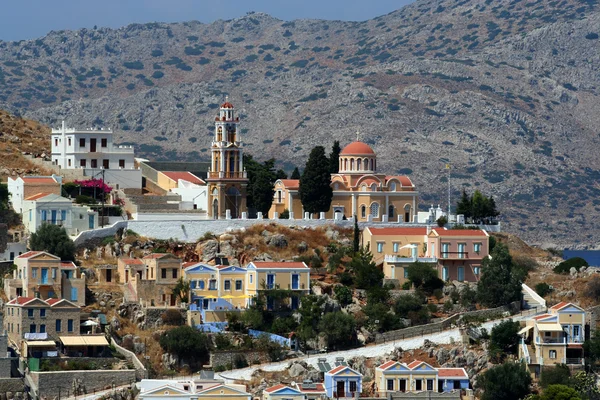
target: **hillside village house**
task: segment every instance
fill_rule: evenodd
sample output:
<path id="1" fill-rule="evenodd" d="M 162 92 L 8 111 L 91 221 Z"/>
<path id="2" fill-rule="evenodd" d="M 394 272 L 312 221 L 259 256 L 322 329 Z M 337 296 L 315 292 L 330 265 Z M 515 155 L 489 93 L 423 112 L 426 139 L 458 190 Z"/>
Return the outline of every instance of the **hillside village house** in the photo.
<path id="1" fill-rule="evenodd" d="M 153 253 L 139 259 L 124 257 L 118 259 L 117 263 L 118 282 L 126 285 L 125 290 L 131 299 L 137 301 L 143 301 L 152 306 L 164 305 L 169 306 L 175 306 L 179 304 L 179 299 L 172 293 L 178 281 L 182 276 L 182 260 L 169 253 Z"/>
<path id="2" fill-rule="evenodd" d="M 392 176 L 378 173 L 376 155 L 370 146 L 360 141 L 355 141 L 346 146 L 340 153 L 339 160 L 339 172 L 331 175 L 331 186 L 333 190 L 333 196 L 330 209 L 326 214 L 326 218 L 352 218 L 355 214 L 359 222 L 374 221 L 387 221 L 416 222 L 418 197 L 418 192 L 408 176 Z M 269 218 L 273 218 L 275 212 L 280 214 L 286 209 L 294 214 L 295 218 L 302 218 L 303 210 L 298 196 L 299 182 L 294 180 L 278 180 L 275 185 L 274 201 L 269 212 Z"/>
<path id="3" fill-rule="evenodd" d="M 401 392 L 416 393 L 428 391 L 447 392 L 454 390 L 469 389 L 469 378 L 464 368 L 435 368 L 424 362 L 416 360 L 408 364 L 401 363 L 397 361 L 389 361 L 375 368 L 375 389 L 380 397 L 386 397 L 390 394 L 396 392 Z"/>
<path id="4" fill-rule="evenodd" d="M 80 332 L 80 307 L 65 299 L 52 299 L 44 300 L 33 297 L 18 297 L 7 302 L 4 308 L 4 328 L 12 342 L 20 349 L 26 344 L 33 348 L 42 346 L 56 349 L 56 344 L 47 341 L 58 342 L 61 336 L 78 336 Z M 23 354 L 27 354 L 26 348 Z"/>
<path id="5" fill-rule="evenodd" d="M 277 385 L 267 388 L 263 391 L 263 396 L 262 400 L 307 400 L 306 395 L 301 391 L 299 389 L 282 384 L 277 384 Z"/>
<path id="6" fill-rule="evenodd" d="M 488 257 L 489 253 L 489 234 L 484 230 L 433 228 L 427 236 L 427 256 L 433 258 L 437 258 L 438 262 L 437 268 L 441 279 L 445 281 L 453 280 L 471 282 L 479 281 L 481 274 L 481 265 L 484 258 Z"/>
<path id="7" fill-rule="evenodd" d="M 61 195 L 61 191 L 62 177 L 55 175 L 50 176 L 26 176 L 14 178 L 8 177 L 7 185 L 10 196 L 9 199 L 14 211 L 20 214 L 23 214 L 23 202 L 30 197 L 40 193 L 53 194 L 59 196 Z"/>
<path id="8" fill-rule="evenodd" d="M 292 294 L 288 306 L 293 310 L 299 307 L 301 297 L 310 293 L 310 268 L 303 262 L 260 262 L 256 261 L 248 264 L 247 269 L 247 289 L 246 294 L 250 297 L 256 297 L 262 290 L 277 289 L 290 290 Z M 266 302 L 267 309 L 274 309 L 275 305 L 275 300 L 267 295 Z"/>
<path id="9" fill-rule="evenodd" d="M 325 387 L 323 383 L 315 382 L 311 380 L 306 380 L 301 383 L 292 382 L 292 387 L 300 391 L 305 396 L 306 400 L 318 400 L 323 399 L 326 395 Z"/>
<path id="10" fill-rule="evenodd" d="M 340 365 L 324 373 L 324 384 L 326 393 L 329 398 L 351 398 L 358 397 L 362 391 L 362 374 L 346 365 Z"/>
<path id="11" fill-rule="evenodd" d="M 85 276 L 79 276 L 78 269 L 73 262 L 64 262 L 58 257 L 49 253 L 40 251 L 30 251 L 15 258 L 14 262 L 17 267 L 13 272 L 13 279 L 4 279 L 4 290 L 6 295 L 10 300 L 21 296 L 26 297 L 38 297 L 42 299 L 60 298 L 68 300 L 78 305 L 85 305 Z"/>
<path id="12" fill-rule="evenodd" d="M 205 181 L 192 173 L 187 171 L 159 171 L 157 174 L 158 185 L 161 189 L 181 195 L 180 209 L 188 209 L 207 210 L 208 206 L 208 188 Z"/>
<path id="13" fill-rule="evenodd" d="M 173 382 L 151 389 L 141 391 L 138 396 L 139 400 L 169 399 L 184 400 L 252 400 L 251 394 L 247 393 L 244 385 L 230 384 L 222 384 L 201 389 L 198 389 L 196 385 L 183 383 Z"/>
<path id="14" fill-rule="evenodd" d="M 28 197 L 23 201 L 22 212 L 22 218 L 26 231 L 30 233 L 35 233 L 42 224 L 48 224 L 57 225 L 63 227 L 69 235 L 76 235 L 83 231 L 94 229 L 98 227 L 98 212 L 92 211 L 89 207 L 75 204 L 69 199 L 55 194 L 45 193 L 38 193 L 38 194 Z"/>
<path id="15" fill-rule="evenodd" d="M 547 314 L 540 315 L 527 320 L 526 325 L 519 333 L 522 337 L 519 349 L 519 358 L 527 363 L 531 371 L 539 374 L 541 367 L 550 365 L 565 364 L 572 366 L 584 366 L 583 344 L 585 339 L 585 312 L 582 308 L 571 303 L 561 302 L 549 308 Z"/>
<path id="16" fill-rule="evenodd" d="M 98 177 L 102 176 L 105 182 L 116 189 L 133 188 L 141 189 L 142 185 L 141 171 L 135 166 L 133 146 L 118 146 L 113 143 L 113 132 L 109 129 L 97 129 L 79 130 L 72 128 L 67 128 L 64 121 L 60 128 L 52 129 L 51 136 L 51 162 L 62 170 L 82 170 L 84 177 Z"/>

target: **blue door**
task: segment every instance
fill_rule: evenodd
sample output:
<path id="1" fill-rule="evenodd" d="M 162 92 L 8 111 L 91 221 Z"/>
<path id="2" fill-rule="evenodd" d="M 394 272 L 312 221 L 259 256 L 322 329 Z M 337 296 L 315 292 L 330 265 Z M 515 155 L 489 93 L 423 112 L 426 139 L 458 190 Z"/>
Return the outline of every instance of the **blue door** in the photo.
<path id="1" fill-rule="evenodd" d="M 275 276 L 273 275 L 267 275 L 267 289 L 274 289 L 274 284 Z"/>
<path id="2" fill-rule="evenodd" d="M 458 280 L 459 282 L 463 282 L 464 280 L 464 267 L 458 267 Z"/>
<path id="3" fill-rule="evenodd" d="M 299 275 L 297 274 L 293 274 L 292 277 L 292 289 L 294 290 L 298 290 L 299 288 Z"/>
<path id="4" fill-rule="evenodd" d="M 89 229 L 94 229 L 94 215 L 92 214 L 93 215 L 89 215 Z"/>
<path id="5" fill-rule="evenodd" d="M 71 301 L 77 301 L 78 299 L 78 289 L 76 288 L 71 288 Z"/>
<path id="6" fill-rule="evenodd" d="M 51 210 L 51 222 L 52 224 L 56 224 L 57 216 L 57 210 Z"/>
<path id="7" fill-rule="evenodd" d="M 41 283 L 43 284 L 47 284 L 48 282 L 48 269 L 46 268 L 42 268 L 41 273 Z"/>

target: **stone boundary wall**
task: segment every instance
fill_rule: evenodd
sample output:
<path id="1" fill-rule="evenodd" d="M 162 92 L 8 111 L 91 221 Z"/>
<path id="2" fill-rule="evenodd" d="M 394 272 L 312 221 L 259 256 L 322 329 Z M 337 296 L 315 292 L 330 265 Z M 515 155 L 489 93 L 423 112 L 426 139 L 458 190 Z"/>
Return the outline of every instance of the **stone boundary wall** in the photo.
<path id="1" fill-rule="evenodd" d="M 210 364 L 213 369 L 219 367 L 224 367 L 234 363 L 236 356 L 240 355 L 244 357 L 247 361 L 248 365 L 257 364 L 256 360 L 260 361 L 261 364 L 270 362 L 267 352 L 255 351 L 250 350 L 248 351 L 228 351 L 210 352 Z"/>
<path id="2" fill-rule="evenodd" d="M 139 380 L 148 378 L 148 373 L 145 367 L 141 361 L 137 357 L 134 353 L 122 347 L 111 337 L 111 345 L 114 346 L 117 352 L 125 357 L 128 361 L 132 362 L 135 368 L 134 373 L 136 378 Z"/>
<path id="3" fill-rule="evenodd" d="M 4 393 L 12 392 L 14 395 L 18 393 L 25 394 L 25 384 L 22 378 L 0 378 L 0 393 Z M 27 397 L 22 397 L 25 398 Z"/>
<path id="4" fill-rule="evenodd" d="M 589 326 L 589 333 L 590 337 L 595 336 L 596 329 L 598 328 L 600 319 L 600 305 L 592 307 L 585 310 L 586 312 L 586 322 Z"/>
<path id="5" fill-rule="evenodd" d="M 457 390 L 458 391 L 445 393 L 431 392 L 407 393 L 396 392 L 392 394 L 389 398 L 392 400 L 399 399 L 429 399 L 452 400 L 461 400 L 461 391 Z M 466 400 L 469 397 L 465 397 Z"/>
<path id="6" fill-rule="evenodd" d="M 491 309 L 477 310 L 454 315 L 442 321 L 423 325 L 414 326 L 402 329 L 391 331 L 376 335 L 375 339 L 375 343 L 383 343 L 396 340 L 401 340 L 408 338 L 427 335 L 441 332 L 450 328 L 454 324 L 465 316 L 469 317 L 488 318 L 494 317 L 499 313 L 508 312 L 511 314 L 519 313 L 520 307 L 520 301 L 516 301 L 507 305 Z M 536 314 L 539 309 L 533 309 L 520 312 L 521 315 Z"/>
<path id="7" fill-rule="evenodd" d="M 52 398 L 59 395 L 59 390 L 62 397 L 66 397 L 67 391 L 73 396 L 74 387 L 79 389 L 77 395 L 88 394 L 107 389 L 112 388 L 112 386 L 120 386 L 132 383 L 136 381 L 136 371 L 132 370 L 111 370 L 107 371 L 69 371 L 47 372 L 30 372 L 31 377 L 40 394 L 48 398 Z"/>

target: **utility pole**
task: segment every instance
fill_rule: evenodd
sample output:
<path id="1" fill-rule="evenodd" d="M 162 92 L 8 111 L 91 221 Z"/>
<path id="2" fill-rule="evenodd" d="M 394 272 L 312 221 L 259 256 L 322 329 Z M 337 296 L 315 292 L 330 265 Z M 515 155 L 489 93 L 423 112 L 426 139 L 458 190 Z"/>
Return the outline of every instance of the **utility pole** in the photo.
<path id="1" fill-rule="evenodd" d="M 104 214 L 105 198 L 105 194 L 103 191 L 102 198 L 102 209 L 101 226 L 103 229 L 104 221 Z M 104 188 L 105 184 L 105 169 L 102 169 L 102 188 Z"/>

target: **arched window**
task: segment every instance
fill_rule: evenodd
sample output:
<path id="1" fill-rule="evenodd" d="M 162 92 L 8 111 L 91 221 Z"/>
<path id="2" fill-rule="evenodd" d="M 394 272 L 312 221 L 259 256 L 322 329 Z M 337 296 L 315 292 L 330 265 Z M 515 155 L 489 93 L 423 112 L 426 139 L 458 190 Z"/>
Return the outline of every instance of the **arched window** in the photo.
<path id="1" fill-rule="evenodd" d="M 357 169 L 358 171 L 362 170 L 362 161 L 361 159 L 357 159 Z"/>
<path id="2" fill-rule="evenodd" d="M 336 182 L 334 185 L 334 190 L 339 190 L 339 183 Z"/>
<path id="3" fill-rule="evenodd" d="M 394 218 L 394 207 L 393 205 L 389 205 L 388 212 L 388 218 L 390 219 Z"/>
<path id="4" fill-rule="evenodd" d="M 406 222 L 411 222 L 411 217 L 410 219 L 411 211 L 411 206 L 408 204 L 407 203 L 404 207 L 404 215 L 405 213 L 404 220 Z"/>
<path id="5" fill-rule="evenodd" d="M 278 199 L 278 203 L 281 203 L 282 201 L 282 192 L 283 191 L 279 190 L 277 192 Z"/>
<path id="6" fill-rule="evenodd" d="M 363 162 L 364 168 L 364 170 L 369 170 L 369 159 L 365 158 Z"/>
<path id="7" fill-rule="evenodd" d="M 350 168 L 353 172 L 354 170 L 354 160 L 352 157 L 350 160 Z"/>
<path id="8" fill-rule="evenodd" d="M 379 204 L 376 202 L 375 202 L 371 204 L 370 209 L 370 215 L 375 218 L 379 216 Z"/>
<path id="9" fill-rule="evenodd" d="M 367 190 L 367 186 L 366 185 L 362 185 L 361 187 L 361 191 L 364 192 L 368 191 Z"/>
<path id="10" fill-rule="evenodd" d="M 375 183 L 371 184 L 371 191 L 375 192 L 376 190 L 377 192 L 377 185 L 378 184 Z"/>
<path id="11" fill-rule="evenodd" d="M 389 186 L 391 192 L 395 192 L 396 190 L 396 184 L 395 182 L 391 182 Z"/>
<path id="12" fill-rule="evenodd" d="M 375 168 L 374 159 L 371 159 L 370 162 L 371 165 L 370 170 L 375 171 Z"/>
<path id="13" fill-rule="evenodd" d="M 363 205 L 361 207 L 361 218 L 366 218 L 366 207 L 367 206 Z"/>

